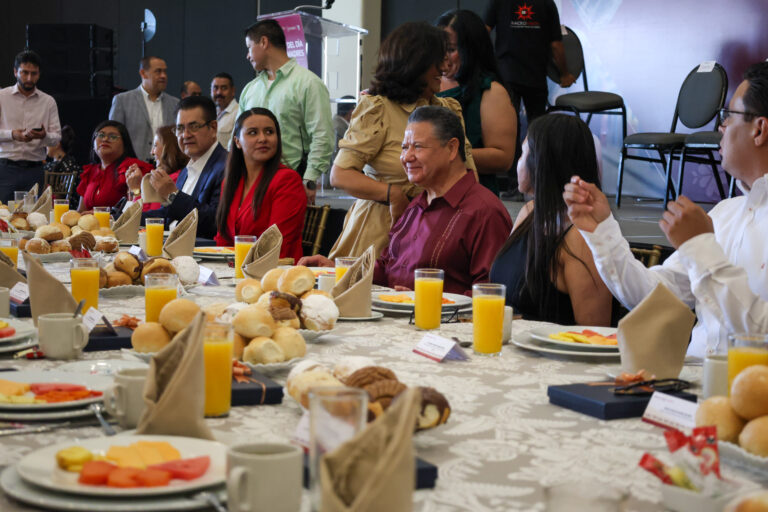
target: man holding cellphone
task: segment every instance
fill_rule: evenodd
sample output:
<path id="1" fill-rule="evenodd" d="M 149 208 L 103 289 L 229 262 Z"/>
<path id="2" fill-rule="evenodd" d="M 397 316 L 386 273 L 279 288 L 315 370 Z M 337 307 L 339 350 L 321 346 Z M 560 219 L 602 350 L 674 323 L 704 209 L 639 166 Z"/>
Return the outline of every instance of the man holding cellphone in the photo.
<path id="1" fill-rule="evenodd" d="M 46 155 L 46 147 L 55 146 L 61 138 L 61 131 L 56 102 L 51 96 L 40 91 L 36 87 L 40 74 L 40 57 L 32 51 L 26 50 L 16 55 L 14 63 L 14 75 L 18 83 L 0 90 L 0 201 L 6 203 L 13 198 L 14 190 L 29 190 L 35 183 L 39 183 L 41 190 L 44 183 L 44 173 L 43 166 Z"/>

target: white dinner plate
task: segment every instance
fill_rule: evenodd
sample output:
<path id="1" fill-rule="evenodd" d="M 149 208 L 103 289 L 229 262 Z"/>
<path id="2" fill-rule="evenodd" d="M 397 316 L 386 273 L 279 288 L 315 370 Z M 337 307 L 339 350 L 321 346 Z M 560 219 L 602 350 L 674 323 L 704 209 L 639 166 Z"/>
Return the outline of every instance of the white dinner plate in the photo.
<path id="1" fill-rule="evenodd" d="M 215 441 L 175 436 L 161 436 L 138 435 L 134 436 L 114 436 L 86 439 L 79 439 L 76 443 L 70 440 L 39 449 L 23 457 L 16 467 L 19 474 L 24 481 L 51 490 L 79 495 L 109 497 L 144 497 L 184 493 L 224 483 L 226 476 L 226 445 Z M 138 441 L 161 441 L 168 442 L 180 452 L 182 459 L 204 456 L 210 456 L 210 465 L 205 474 L 198 478 L 189 481 L 173 479 L 168 486 L 156 487 L 119 488 L 103 486 L 84 485 L 77 482 L 79 474 L 60 469 L 56 462 L 56 452 L 74 445 L 80 446 L 97 454 L 105 455 L 110 446 L 127 446 Z"/>
<path id="2" fill-rule="evenodd" d="M 99 295 L 106 298 L 114 298 L 143 296 L 145 292 L 145 287 L 141 285 L 121 285 L 108 288 L 103 288 L 99 290 Z"/>
<path id="3" fill-rule="evenodd" d="M 87 406 L 74 409 L 55 409 L 51 411 L 30 410 L 28 411 L 12 411 L 0 410 L 0 421 L 33 422 L 41 421 L 64 420 L 69 420 L 90 417 L 94 417 L 94 413 Z"/>
<path id="4" fill-rule="evenodd" d="M 34 347 L 37 345 L 37 341 L 33 337 L 19 342 L 11 344 L 0 344 L 0 355 L 18 352 L 26 349 Z"/>
<path id="5" fill-rule="evenodd" d="M 315 343 L 315 340 L 321 336 L 328 334 L 332 334 L 335 329 L 331 329 L 322 331 L 316 331 L 308 329 L 297 329 L 307 343 Z"/>
<path id="6" fill-rule="evenodd" d="M 402 292 L 391 292 L 387 293 L 375 292 L 372 293 L 372 304 L 379 309 L 385 309 L 413 311 L 414 304 L 408 304 L 389 302 L 378 299 L 379 295 L 404 295 L 413 299 L 415 294 L 413 291 L 404 291 Z M 470 306 L 471 308 L 472 301 L 471 297 L 449 293 L 443 293 L 443 298 L 454 301 L 454 304 L 445 304 L 442 306 L 443 310 L 454 308 L 458 306 L 461 309 Z"/>
<path id="7" fill-rule="evenodd" d="M 531 330 L 529 333 L 532 338 L 545 343 L 578 350 L 586 351 L 591 350 L 609 352 L 618 352 L 618 345 L 596 345 L 562 341 L 549 338 L 549 334 L 556 334 L 560 332 L 571 331 L 580 332 L 586 329 L 594 331 L 604 336 L 608 336 L 616 333 L 617 329 L 612 327 L 577 326 L 552 325 Z"/>
<path id="8" fill-rule="evenodd" d="M 56 370 L 67 372 L 106 376 L 113 376 L 119 371 L 124 369 L 145 368 L 149 368 L 147 363 L 140 361 L 135 361 L 120 359 L 113 359 L 109 360 L 87 360 L 75 361 L 58 366 Z"/>
<path id="9" fill-rule="evenodd" d="M 198 251 L 199 247 L 195 247 L 193 251 L 193 256 L 200 258 L 204 260 L 227 260 L 234 259 L 235 254 L 232 252 L 221 253 L 215 252 L 202 252 Z M 211 246 L 210 248 L 215 250 L 215 246 Z"/>
<path id="10" fill-rule="evenodd" d="M 133 358 L 138 359 L 147 363 L 149 363 L 151 359 L 155 354 L 155 352 L 138 352 L 133 349 L 121 348 L 121 352 Z"/>
<path id="11" fill-rule="evenodd" d="M 379 313 L 387 316 L 402 317 L 409 317 L 414 313 L 413 309 L 394 309 L 376 306 L 377 305 L 372 305 L 372 314 Z M 463 314 L 468 312 L 471 313 L 472 309 L 471 303 L 468 305 L 459 308 L 459 313 Z M 453 310 L 442 310 L 442 319 L 448 319 L 453 314 Z"/>
<path id="12" fill-rule="evenodd" d="M 582 351 L 570 349 L 559 349 L 533 339 L 529 341 L 520 341 L 513 338 L 509 342 L 521 348 L 545 354 L 549 354 L 573 357 L 603 359 L 615 359 L 619 357 L 618 351 L 616 352 L 587 351 Z"/>
<path id="13" fill-rule="evenodd" d="M 256 364 L 245 362 L 242 363 L 244 364 L 253 370 L 260 373 L 266 373 L 278 371 L 285 370 L 290 368 L 298 362 L 304 359 L 304 357 L 297 357 L 289 360 L 276 363 L 262 364 L 263 363 Z"/>
<path id="14" fill-rule="evenodd" d="M 210 510 L 210 505 L 205 501 L 198 499 L 194 499 L 192 495 L 170 495 L 141 498 L 134 497 L 129 500 L 107 497 L 80 496 L 53 491 L 28 484 L 19 476 L 16 466 L 9 466 L 0 475 L 0 486 L 7 495 L 23 503 L 48 510 L 55 510 L 89 512 L 158 512 L 175 511 Z M 208 490 L 218 495 L 221 502 L 226 501 L 226 487 L 218 486 Z"/>
<path id="15" fill-rule="evenodd" d="M 28 254 L 38 259 L 42 263 L 65 262 L 69 262 L 73 256 L 68 252 L 60 252 L 44 254 L 30 253 L 28 251 L 27 255 Z"/>
<path id="16" fill-rule="evenodd" d="M 25 370 L 19 371 L 2 372 L 0 378 L 10 381 L 24 383 L 64 383 L 82 385 L 93 391 L 104 391 L 113 385 L 113 378 L 104 376 L 80 374 L 58 371 Z M 73 401 L 52 403 L 22 404 L 0 403 L 0 410 L 17 412 L 34 410 L 38 411 L 58 409 L 70 409 L 84 406 L 91 403 L 102 401 L 102 396 Z"/>
<path id="17" fill-rule="evenodd" d="M 7 323 L 16 330 L 16 334 L 4 338 L 0 338 L 0 345 L 16 344 L 20 341 L 35 335 L 36 329 L 29 323 L 15 319 L 9 318 L 2 318 L 0 320 Z"/>
<path id="18" fill-rule="evenodd" d="M 338 317 L 338 321 L 360 322 L 367 321 L 375 321 L 383 318 L 384 314 L 380 311 L 376 311 L 372 310 L 370 316 L 366 317 Z"/>

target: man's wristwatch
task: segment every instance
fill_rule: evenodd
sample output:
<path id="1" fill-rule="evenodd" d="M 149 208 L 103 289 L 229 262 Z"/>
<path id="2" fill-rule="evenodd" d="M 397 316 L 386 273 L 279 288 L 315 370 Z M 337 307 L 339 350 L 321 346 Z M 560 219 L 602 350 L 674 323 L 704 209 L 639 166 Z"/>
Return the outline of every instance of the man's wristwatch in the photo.
<path id="1" fill-rule="evenodd" d="M 309 190 L 316 190 L 317 185 L 315 180 L 305 179 L 303 181 L 305 187 Z"/>
<path id="2" fill-rule="evenodd" d="M 171 192 L 167 197 L 167 198 L 163 204 L 165 206 L 166 206 L 170 205 L 178 194 L 178 189 L 177 191 Z"/>

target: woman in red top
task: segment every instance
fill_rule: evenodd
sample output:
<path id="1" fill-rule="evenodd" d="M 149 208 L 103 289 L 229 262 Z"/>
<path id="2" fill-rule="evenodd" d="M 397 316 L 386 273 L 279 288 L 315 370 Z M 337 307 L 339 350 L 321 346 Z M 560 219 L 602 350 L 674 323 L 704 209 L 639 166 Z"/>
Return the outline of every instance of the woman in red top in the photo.
<path id="1" fill-rule="evenodd" d="M 217 216 L 218 233 L 215 238 L 217 245 L 233 245 L 234 235 L 259 235 L 275 223 L 284 238 L 279 257 L 291 257 L 297 260 L 303 255 L 301 240 L 307 201 L 301 178 L 297 172 L 280 164 L 282 146 L 279 123 L 272 112 L 263 108 L 253 108 L 242 113 L 236 121 L 234 128 L 234 142 L 228 159 Z"/>
<path id="2" fill-rule="evenodd" d="M 158 127 L 154 136 L 151 154 L 154 158 L 155 168 L 164 170 L 175 183 L 181 171 L 189 163 L 189 157 L 180 149 L 173 125 Z M 147 173 L 138 167 L 126 169 L 126 181 L 128 188 L 128 200 L 135 201 L 141 198 L 141 186 L 142 176 Z M 161 203 L 150 203 L 144 202 L 143 211 L 155 210 L 161 207 Z"/>
<path id="3" fill-rule="evenodd" d="M 80 212 L 103 206 L 112 207 L 126 195 L 127 189 L 125 174 L 128 168 L 135 164 L 144 173 L 149 172 L 151 165 L 137 159 L 128 132 L 122 123 L 115 121 L 107 120 L 99 124 L 94 131 L 92 138 L 92 150 L 91 155 L 93 163 L 84 166 L 77 189 L 81 198 L 78 208 Z"/>

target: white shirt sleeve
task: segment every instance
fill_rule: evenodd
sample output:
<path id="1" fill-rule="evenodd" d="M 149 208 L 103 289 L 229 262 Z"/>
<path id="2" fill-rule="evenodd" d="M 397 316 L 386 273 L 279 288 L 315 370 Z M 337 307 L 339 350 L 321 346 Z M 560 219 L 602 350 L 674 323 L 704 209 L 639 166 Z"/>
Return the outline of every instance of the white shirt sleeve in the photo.
<path id="1" fill-rule="evenodd" d="M 679 247 L 680 260 L 687 268 L 693 292 L 699 300 L 699 306 L 715 316 L 728 332 L 768 332 L 768 303 L 753 292 L 749 285 L 749 277 L 742 267 L 731 264 L 722 248 L 715 238 L 714 233 L 704 233 L 689 240 Z"/>
<path id="2" fill-rule="evenodd" d="M 648 269 L 632 255 L 628 241 L 623 237 L 618 223 L 615 218 L 611 215 L 597 226 L 593 233 L 580 231 L 591 250 L 598 270 L 605 284 L 616 298 L 628 309 L 632 309 L 646 297 L 659 283 L 663 284 L 689 307 L 694 307 L 695 302 L 687 272 L 677 252 L 671 255 L 663 264 Z"/>

